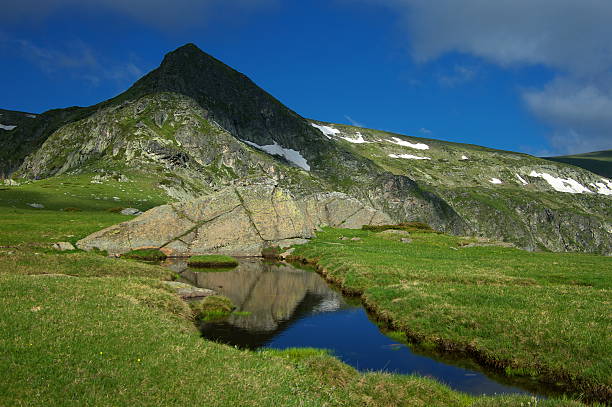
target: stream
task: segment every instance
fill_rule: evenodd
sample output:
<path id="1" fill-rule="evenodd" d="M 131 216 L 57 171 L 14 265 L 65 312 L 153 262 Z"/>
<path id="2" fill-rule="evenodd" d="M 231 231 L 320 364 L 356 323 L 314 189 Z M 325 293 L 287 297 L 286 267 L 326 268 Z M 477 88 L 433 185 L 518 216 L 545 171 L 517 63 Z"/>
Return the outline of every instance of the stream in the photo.
<path id="1" fill-rule="evenodd" d="M 305 347 L 328 349 L 334 356 L 361 371 L 381 371 L 404 374 L 413 374 L 433 378 L 456 390 L 474 395 L 513 394 L 526 394 L 542 396 L 552 394 L 535 381 L 509 379 L 484 370 L 473 362 L 465 359 L 454 359 L 447 355 L 437 355 L 419 351 L 384 334 L 357 299 L 344 296 L 315 272 L 298 268 L 285 263 L 271 263 L 256 259 L 241 259 L 238 267 L 224 271 L 194 271 L 188 268 L 185 259 L 171 259 L 162 264 L 180 274 L 181 280 L 199 287 L 212 289 L 230 298 L 237 308 L 248 315 L 232 315 L 219 321 L 199 323 L 202 336 L 207 339 L 247 349 Z"/>

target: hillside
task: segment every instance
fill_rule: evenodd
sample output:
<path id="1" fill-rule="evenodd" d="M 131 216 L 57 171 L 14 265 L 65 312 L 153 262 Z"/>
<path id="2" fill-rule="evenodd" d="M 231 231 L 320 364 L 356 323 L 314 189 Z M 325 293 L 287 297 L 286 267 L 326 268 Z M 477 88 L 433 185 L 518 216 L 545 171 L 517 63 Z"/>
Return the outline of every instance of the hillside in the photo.
<path id="1" fill-rule="evenodd" d="M 586 169 L 594 173 L 608 178 L 612 178 L 612 150 L 606 150 L 600 151 L 573 155 L 550 157 L 544 157 L 548 160 L 569 164 Z"/>
<path id="2" fill-rule="evenodd" d="M 231 185 L 275 184 L 299 196 L 319 192 L 340 191 L 357 198 L 386 213 L 395 221 L 423 221 L 442 231 L 460 235 L 476 235 L 500 238 L 532 250 L 579 251 L 612 254 L 612 182 L 583 169 L 522 154 L 469 145 L 409 137 L 373 130 L 307 120 L 286 107 L 243 75 L 203 52 L 190 43 L 168 54 L 157 69 L 146 75 L 121 95 L 95 106 L 51 111 L 34 118 L 3 110 L 0 144 L 6 153 L 0 157 L 0 167 L 17 179 L 28 180 L 78 174 L 93 183 L 103 182 L 111 176 L 153 177 L 172 201 L 205 195 Z"/>

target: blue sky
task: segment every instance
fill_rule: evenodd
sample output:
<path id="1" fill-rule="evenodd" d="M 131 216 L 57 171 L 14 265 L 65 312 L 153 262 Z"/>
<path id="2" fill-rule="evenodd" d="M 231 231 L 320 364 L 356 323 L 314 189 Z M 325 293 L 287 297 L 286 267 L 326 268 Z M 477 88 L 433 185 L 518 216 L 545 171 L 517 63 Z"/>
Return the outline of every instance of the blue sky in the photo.
<path id="1" fill-rule="evenodd" d="M 38 113 L 56 107 L 94 104 L 121 92 L 142 75 L 158 66 L 164 54 L 189 41 L 245 74 L 292 109 L 306 117 L 326 121 L 360 125 L 412 135 L 488 146 L 540 155 L 573 153 L 612 148 L 612 15 L 611 0 L 515 0 L 511 2 L 493 2 L 486 0 L 235 0 L 231 2 L 220 0 L 89 0 L 85 6 L 78 0 L 23 0 L 16 2 L 0 1 L 4 19 L 0 31 L 0 108 Z"/>

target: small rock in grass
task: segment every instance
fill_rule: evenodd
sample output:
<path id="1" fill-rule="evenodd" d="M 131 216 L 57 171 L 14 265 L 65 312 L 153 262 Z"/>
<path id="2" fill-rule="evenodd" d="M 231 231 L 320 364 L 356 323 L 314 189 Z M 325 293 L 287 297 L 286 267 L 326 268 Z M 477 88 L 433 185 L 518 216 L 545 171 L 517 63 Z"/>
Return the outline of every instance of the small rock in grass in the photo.
<path id="1" fill-rule="evenodd" d="M 213 290 L 196 287 L 185 283 L 173 281 L 164 281 L 163 284 L 171 288 L 179 296 L 184 299 L 194 299 L 207 297 L 217 294 Z"/>
<path id="2" fill-rule="evenodd" d="M 132 208 L 126 208 L 122 210 L 119 212 L 123 215 L 135 215 L 137 216 L 142 214 L 142 211 L 138 210 L 140 209 Z"/>
<path id="3" fill-rule="evenodd" d="M 344 236 L 340 236 L 342 237 L 339 237 L 339 239 L 344 241 L 349 240 L 349 238 Z"/>
<path id="4" fill-rule="evenodd" d="M 349 240 L 353 241 L 361 241 L 362 239 L 358 237 L 354 237 Z"/>
<path id="5" fill-rule="evenodd" d="M 60 251 L 66 251 L 75 250 L 75 247 L 69 242 L 58 242 L 53 244 L 53 249 Z"/>
<path id="6" fill-rule="evenodd" d="M 399 240 L 403 243 L 411 243 L 412 241 L 412 239 L 408 238 L 402 238 Z"/>
<path id="7" fill-rule="evenodd" d="M 44 207 L 45 206 L 39 203 L 28 203 L 27 205 L 34 208 L 39 209 L 43 209 Z"/>

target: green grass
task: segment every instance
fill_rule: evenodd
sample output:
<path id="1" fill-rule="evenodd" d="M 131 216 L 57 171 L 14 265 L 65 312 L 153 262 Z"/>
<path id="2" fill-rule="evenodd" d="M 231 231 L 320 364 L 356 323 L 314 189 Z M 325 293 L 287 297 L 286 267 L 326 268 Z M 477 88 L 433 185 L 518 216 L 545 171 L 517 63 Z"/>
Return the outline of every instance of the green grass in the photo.
<path id="1" fill-rule="evenodd" d="M 60 253 L 50 249 L 51 242 L 66 240 L 73 242 L 101 228 L 132 218 L 108 212 L 117 203 L 94 198 L 80 191 L 100 185 L 90 185 L 88 175 L 41 181 L 0 192 L 0 261 L 0 406 L 124 406 L 184 406 L 204 403 L 208 406 L 472 406 L 521 406 L 533 401 L 526 397 L 474 397 L 456 392 L 428 378 L 375 373 L 361 374 L 321 350 L 303 349 L 245 351 L 203 340 L 195 326 L 191 307 L 160 283 L 175 276 L 171 270 L 159 266 L 78 251 Z M 147 206 L 133 204 L 154 195 L 154 190 L 135 191 L 130 186 L 120 204 L 145 210 Z M 538 402 L 539 406 L 583 406 L 575 401 L 548 400 Z M 25 205 L 32 201 L 44 204 L 46 209 L 34 209 Z M 73 207 L 82 211 L 68 212 L 59 209 Z M 165 202 L 161 196 L 148 204 Z"/>
<path id="2" fill-rule="evenodd" d="M 608 178 L 612 178 L 612 150 L 607 150 L 603 151 L 600 151 L 574 155 L 553 157 L 546 157 L 546 159 L 553 161 L 574 165 L 585 169 Z"/>
<path id="3" fill-rule="evenodd" d="M 166 254 L 158 249 L 138 249 L 136 250 L 132 250 L 120 256 L 124 258 L 143 261 L 161 261 L 167 258 Z"/>
<path id="4" fill-rule="evenodd" d="M 222 255 L 200 255 L 196 256 L 191 256 L 188 260 L 188 266 L 195 268 L 213 268 L 234 267 L 238 266 L 238 261 L 234 258 L 230 256 Z"/>
<path id="5" fill-rule="evenodd" d="M 155 187 L 156 180 L 137 174 L 127 174 L 131 182 L 123 183 L 112 180 L 99 185 L 90 182 L 94 174 L 81 174 L 77 175 L 56 177 L 29 183 L 16 187 L 0 187 L 0 222 L 1 226 L 0 245 L 17 245 L 25 242 L 43 244 L 59 241 L 69 241 L 73 243 L 94 232 L 114 224 L 134 218 L 133 217 L 106 211 L 118 206 L 133 207 L 144 211 L 158 205 L 166 203 L 170 200 L 162 191 Z M 43 209 L 32 208 L 28 203 L 38 203 L 45 205 Z"/>
<path id="6" fill-rule="evenodd" d="M 397 230 L 409 232 L 421 231 L 422 232 L 434 232 L 430 226 L 424 223 L 420 222 L 406 222 L 393 225 L 365 225 L 361 228 L 368 231 L 379 232 L 387 230 Z"/>
<path id="7" fill-rule="evenodd" d="M 610 329 L 612 325 L 610 310 L 610 291 L 612 279 L 612 258 L 585 254 L 532 253 L 506 247 L 478 246 L 476 239 L 462 238 L 426 233 L 411 233 L 412 243 L 406 244 L 371 232 L 326 229 L 308 244 L 297 248 L 294 255 L 314 261 L 323 269 L 328 279 L 337 283 L 347 292 L 361 295 L 367 306 L 395 330 L 403 332 L 414 341 L 434 344 L 438 350 L 463 352 L 476 357 L 484 364 L 509 371 L 514 375 L 526 375 L 562 383 L 577 394 L 583 393 L 592 398 L 604 400 L 612 395 L 612 355 L 610 351 Z M 359 242 L 339 241 L 340 236 L 362 238 Z M 475 247 L 461 247 L 471 240 Z"/>

